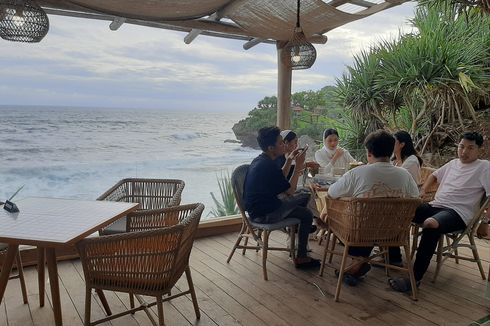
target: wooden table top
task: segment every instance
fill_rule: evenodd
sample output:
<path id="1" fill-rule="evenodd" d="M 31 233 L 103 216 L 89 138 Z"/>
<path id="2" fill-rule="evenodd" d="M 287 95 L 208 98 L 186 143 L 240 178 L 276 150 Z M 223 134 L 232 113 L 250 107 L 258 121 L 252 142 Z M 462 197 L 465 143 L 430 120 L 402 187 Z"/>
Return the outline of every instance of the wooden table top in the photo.
<path id="1" fill-rule="evenodd" d="M 139 204 L 135 203 L 102 201 L 94 201 L 48 198 L 30 197 L 15 202 L 21 212 L 15 213 L 9 213 L 0 206 L 0 242 L 27 244 L 37 246 L 46 246 L 71 245 L 102 228 L 137 208 Z"/>

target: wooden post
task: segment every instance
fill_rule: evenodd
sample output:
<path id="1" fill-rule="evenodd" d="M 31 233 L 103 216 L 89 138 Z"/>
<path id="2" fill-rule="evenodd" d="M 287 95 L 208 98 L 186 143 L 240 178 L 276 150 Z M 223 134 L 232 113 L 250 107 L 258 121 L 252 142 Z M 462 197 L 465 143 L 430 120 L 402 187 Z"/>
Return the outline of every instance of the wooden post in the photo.
<path id="1" fill-rule="evenodd" d="M 277 103 L 277 126 L 282 129 L 290 129 L 291 123 L 291 114 L 290 110 L 291 104 L 291 90 L 292 72 L 291 68 L 284 63 L 281 58 L 284 48 L 287 42 L 279 41 L 276 44 L 277 49 L 278 71 L 278 80 Z"/>

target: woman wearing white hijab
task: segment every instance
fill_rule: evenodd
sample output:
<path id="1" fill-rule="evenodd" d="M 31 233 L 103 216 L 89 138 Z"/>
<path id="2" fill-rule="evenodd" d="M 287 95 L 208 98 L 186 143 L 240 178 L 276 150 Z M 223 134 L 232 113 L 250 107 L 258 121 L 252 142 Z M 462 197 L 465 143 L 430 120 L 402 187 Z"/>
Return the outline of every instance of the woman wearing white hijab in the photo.
<path id="1" fill-rule="evenodd" d="M 325 130 L 323 134 L 324 147 L 315 152 L 315 160 L 320 166 L 325 168 L 325 173 L 331 173 L 333 168 L 342 168 L 348 171 L 349 163 L 355 163 L 357 162 L 346 149 L 341 148 L 338 144 L 339 140 L 339 136 L 337 130 L 329 128 Z"/>

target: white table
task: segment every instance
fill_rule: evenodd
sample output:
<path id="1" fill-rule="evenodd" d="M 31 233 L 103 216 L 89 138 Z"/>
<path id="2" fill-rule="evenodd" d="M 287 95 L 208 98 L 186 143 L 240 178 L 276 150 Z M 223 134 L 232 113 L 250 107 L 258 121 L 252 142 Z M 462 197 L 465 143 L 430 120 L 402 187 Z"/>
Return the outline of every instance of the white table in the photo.
<path id="1" fill-rule="evenodd" d="M 20 213 L 9 213 L 0 206 L 0 242 L 8 243 L 9 247 L 0 274 L 0 303 L 3 297 L 16 253 L 20 244 L 30 245 L 38 247 L 39 281 L 40 305 L 44 306 L 44 263 L 46 254 L 54 314 L 55 325 L 62 325 L 62 319 L 55 248 L 74 244 L 80 240 L 126 215 L 137 208 L 139 204 L 135 203 L 100 201 L 88 201 L 50 198 L 27 198 L 16 202 Z"/>

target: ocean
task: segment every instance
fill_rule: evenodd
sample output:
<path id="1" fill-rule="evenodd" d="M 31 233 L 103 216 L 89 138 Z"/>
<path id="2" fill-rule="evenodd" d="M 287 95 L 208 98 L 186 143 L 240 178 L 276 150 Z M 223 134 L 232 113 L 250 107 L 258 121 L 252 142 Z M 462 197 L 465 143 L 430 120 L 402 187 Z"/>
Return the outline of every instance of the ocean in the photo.
<path id="1" fill-rule="evenodd" d="M 217 178 L 232 171 L 238 165 L 250 162 L 259 152 L 236 143 L 224 142 L 236 139 L 231 129 L 234 123 L 245 117 L 246 113 L 223 112 L 219 113 L 138 109 L 0 106 L 0 201 L 7 199 L 21 186 L 25 185 L 15 199 L 31 196 L 38 196 L 94 200 L 118 181 L 128 177 L 181 179 L 185 181 L 182 203 L 203 202 L 206 207 L 203 218 L 209 217 L 209 212 L 214 206 L 210 192 L 214 192 L 219 197 Z"/>

